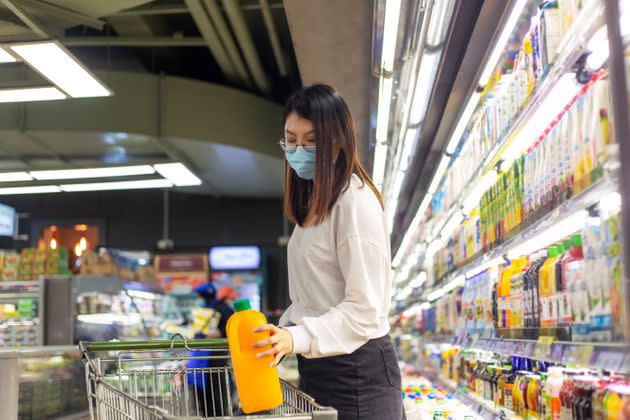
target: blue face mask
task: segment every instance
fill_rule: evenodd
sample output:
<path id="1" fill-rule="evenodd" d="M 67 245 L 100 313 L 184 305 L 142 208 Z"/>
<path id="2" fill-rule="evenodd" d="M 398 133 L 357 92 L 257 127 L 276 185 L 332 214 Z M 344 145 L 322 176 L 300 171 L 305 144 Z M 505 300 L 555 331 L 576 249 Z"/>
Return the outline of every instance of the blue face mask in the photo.
<path id="1" fill-rule="evenodd" d="M 298 146 L 295 152 L 291 153 L 285 153 L 285 157 L 291 167 L 297 174 L 301 178 L 307 180 L 312 180 L 314 176 L 315 164 L 316 156 L 314 152 L 309 152 L 302 146 Z"/>

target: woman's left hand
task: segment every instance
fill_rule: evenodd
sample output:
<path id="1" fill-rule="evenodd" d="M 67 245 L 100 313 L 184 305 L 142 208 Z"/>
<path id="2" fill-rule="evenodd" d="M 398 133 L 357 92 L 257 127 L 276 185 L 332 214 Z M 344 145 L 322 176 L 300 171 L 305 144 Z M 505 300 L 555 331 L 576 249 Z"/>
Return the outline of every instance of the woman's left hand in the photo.
<path id="1" fill-rule="evenodd" d="M 270 331 L 271 336 L 254 344 L 252 348 L 259 348 L 271 345 L 273 347 L 266 351 L 256 354 L 258 359 L 264 358 L 270 356 L 274 356 L 274 360 L 269 365 L 270 368 L 278 365 L 282 358 L 293 351 L 293 338 L 291 334 L 288 330 L 283 329 L 271 324 L 264 325 L 254 329 L 255 333 Z"/>

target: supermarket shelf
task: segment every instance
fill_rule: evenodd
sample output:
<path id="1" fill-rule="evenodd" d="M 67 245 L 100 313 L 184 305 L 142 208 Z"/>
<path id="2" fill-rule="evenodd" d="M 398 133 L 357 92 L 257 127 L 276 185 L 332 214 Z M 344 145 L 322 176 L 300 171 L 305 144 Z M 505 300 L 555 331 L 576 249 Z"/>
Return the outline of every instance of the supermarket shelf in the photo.
<path id="1" fill-rule="evenodd" d="M 458 388 L 456 383 L 450 380 L 443 378 L 439 378 L 435 381 L 438 385 L 447 390 L 459 401 L 471 408 L 481 417 L 487 420 L 505 419 L 514 420 L 520 420 L 523 418 L 512 411 L 502 407 L 498 407 L 493 403 L 481 397 L 474 393 Z"/>
<path id="2" fill-rule="evenodd" d="M 18 293 L 20 292 L 16 293 L 0 293 L 0 301 L 5 300 L 11 300 L 28 298 L 37 299 L 38 299 L 42 296 L 38 293 L 34 293 L 30 292 Z"/>
<path id="3" fill-rule="evenodd" d="M 497 258 L 503 257 L 505 254 L 517 246 L 529 240 L 546 229 L 578 211 L 583 210 L 597 203 L 602 197 L 602 195 L 618 190 L 618 170 L 606 172 L 604 176 L 589 188 L 559 206 L 520 231 L 518 235 L 506 241 L 469 262 L 462 267 L 453 271 L 445 276 L 442 281 L 435 285 L 431 291 L 436 290 L 452 279 L 459 277 Z M 546 244 L 541 245 L 543 248 Z"/>
<path id="4" fill-rule="evenodd" d="M 530 119 L 540 105 L 548 97 L 564 74 L 570 71 L 575 62 L 587 50 L 587 42 L 603 24 L 604 14 L 604 6 L 603 1 L 592 1 L 579 14 L 570 30 L 566 35 L 561 46 L 555 62 L 543 81 L 532 93 L 529 100 L 515 117 L 509 128 L 481 162 L 477 170 L 473 172 L 468 183 L 462 188 L 460 193 L 449 209 L 441 213 L 442 217 L 438 217 L 431 225 L 426 234 L 419 241 L 426 240 L 432 231 L 434 226 L 439 226 L 451 218 L 462 206 L 467 194 L 484 174 L 495 167 L 503 153 L 514 139 L 516 134 L 525 128 Z M 541 133 L 537 133 L 532 135 L 536 137 Z"/>
<path id="5" fill-rule="evenodd" d="M 494 338 L 490 337 L 480 337 L 476 335 L 461 335 L 454 340 L 450 337 L 430 339 L 426 344 L 444 344 L 459 345 L 468 349 L 487 351 L 508 357 L 517 356 L 531 358 L 555 364 L 575 365 L 623 373 L 630 373 L 630 353 L 626 342 L 579 342 L 557 341 L 545 343 L 538 340 Z"/>

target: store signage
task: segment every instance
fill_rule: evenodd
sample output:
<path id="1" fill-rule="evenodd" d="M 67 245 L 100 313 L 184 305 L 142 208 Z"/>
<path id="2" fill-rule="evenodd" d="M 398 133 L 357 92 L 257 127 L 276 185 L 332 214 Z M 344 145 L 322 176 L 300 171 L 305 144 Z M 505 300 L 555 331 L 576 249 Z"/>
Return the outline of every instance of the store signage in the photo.
<path id="1" fill-rule="evenodd" d="M 203 254 L 192 254 L 180 255 L 174 254 L 172 255 L 161 255 L 157 256 L 157 269 L 159 273 L 182 273 L 201 272 L 205 272 L 207 268 L 207 257 Z"/>
<path id="2" fill-rule="evenodd" d="M 15 232 L 15 209 L 6 205 L 0 204 L 0 236 L 14 236 Z"/>
<path id="3" fill-rule="evenodd" d="M 255 246 L 219 246 L 211 248 L 209 252 L 210 268 L 213 270 L 256 270 L 260 268 L 261 262 L 261 252 L 259 247 Z"/>

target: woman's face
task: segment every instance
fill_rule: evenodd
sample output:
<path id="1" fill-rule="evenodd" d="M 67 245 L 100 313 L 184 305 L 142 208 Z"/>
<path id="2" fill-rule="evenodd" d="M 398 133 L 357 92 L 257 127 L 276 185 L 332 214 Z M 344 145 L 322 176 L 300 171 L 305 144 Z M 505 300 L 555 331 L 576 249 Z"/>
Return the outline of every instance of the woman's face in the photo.
<path id="1" fill-rule="evenodd" d="M 316 141 L 314 127 L 310 120 L 301 118 L 297 113 L 293 112 L 288 115 L 285 123 L 284 132 L 284 136 L 286 141 L 286 145 L 290 147 L 301 146 L 316 146 Z"/>

